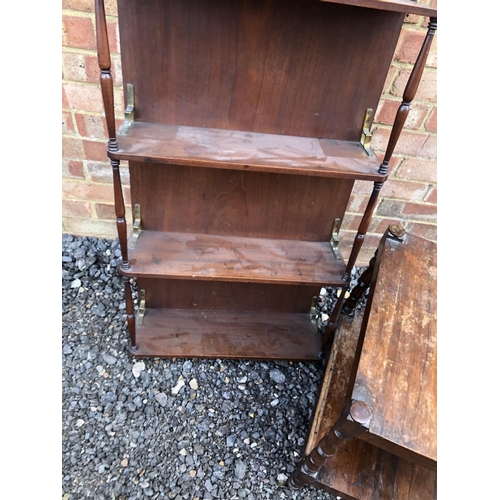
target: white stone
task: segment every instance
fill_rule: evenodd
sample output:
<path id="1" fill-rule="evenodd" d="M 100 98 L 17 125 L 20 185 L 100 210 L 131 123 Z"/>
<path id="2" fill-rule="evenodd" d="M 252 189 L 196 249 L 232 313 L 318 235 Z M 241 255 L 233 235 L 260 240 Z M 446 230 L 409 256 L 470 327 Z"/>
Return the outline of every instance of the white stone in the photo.
<path id="1" fill-rule="evenodd" d="M 145 365 L 143 361 L 139 361 L 139 362 L 134 363 L 132 370 L 134 377 L 137 378 L 140 376 L 141 372 L 145 370 Z"/>
<path id="2" fill-rule="evenodd" d="M 172 395 L 177 395 L 182 388 L 183 386 L 184 388 L 185 383 L 183 379 L 179 379 L 174 387 L 172 387 L 171 391 Z"/>

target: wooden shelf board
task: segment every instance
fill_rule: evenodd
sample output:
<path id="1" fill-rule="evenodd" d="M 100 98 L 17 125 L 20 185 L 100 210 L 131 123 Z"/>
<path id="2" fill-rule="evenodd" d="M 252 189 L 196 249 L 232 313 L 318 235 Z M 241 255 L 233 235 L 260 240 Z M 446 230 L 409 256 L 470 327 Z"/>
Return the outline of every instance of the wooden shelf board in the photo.
<path id="1" fill-rule="evenodd" d="M 437 17 L 437 9 L 434 8 L 426 4 L 412 0 L 320 0 L 326 2 L 368 8 L 412 14 L 433 17 Z"/>
<path id="2" fill-rule="evenodd" d="M 279 239 L 272 239 L 171 232 L 149 231 L 141 231 L 134 249 L 129 249 L 130 270 L 122 270 L 124 275 L 132 277 L 138 276 L 154 278 L 192 279 L 299 285 L 308 284 L 342 286 L 342 276 L 345 269 L 344 260 L 335 258 L 329 242 L 314 242 Z"/>
<path id="3" fill-rule="evenodd" d="M 378 173 L 380 161 L 372 152 L 369 156 L 360 143 L 354 142 L 229 130 L 138 122 L 135 122 L 126 134 L 117 134 L 119 151 L 107 151 L 111 159 L 162 163 L 204 167 L 268 172 L 378 181 L 383 181 L 388 177 Z"/>
<path id="4" fill-rule="evenodd" d="M 186 310 L 164 309 L 146 309 L 142 325 L 137 332 L 137 351 L 131 351 L 134 356 L 157 357 L 222 358 L 249 359 L 272 359 L 312 361 L 319 359 L 321 348 L 320 338 L 308 314 Z"/>

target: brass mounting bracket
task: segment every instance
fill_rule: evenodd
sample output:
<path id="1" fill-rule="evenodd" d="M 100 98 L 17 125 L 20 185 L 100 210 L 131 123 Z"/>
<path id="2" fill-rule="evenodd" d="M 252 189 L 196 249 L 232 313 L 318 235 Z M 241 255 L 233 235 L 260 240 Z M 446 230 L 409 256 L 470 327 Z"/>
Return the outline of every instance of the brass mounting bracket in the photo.
<path id="1" fill-rule="evenodd" d="M 339 241 L 340 219 L 336 218 L 334 222 L 331 239 L 330 242 L 332 249 L 333 252 L 336 258 L 339 260 L 342 258 L 338 249 Z"/>
<path id="2" fill-rule="evenodd" d="M 141 213 L 140 204 L 135 204 L 134 209 L 134 219 L 131 238 L 130 236 L 128 245 L 130 249 L 135 249 L 137 241 L 142 230 L 141 227 Z"/>
<path id="3" fill-rule="evenodd" d="M 125 135 L 130 129 L 134 122 L 135 97 L 134 90 L 134 85 L 131 83 L 126 83 L 126 107 L 124 112 L 125 118 L 119 130 L 119 134 Z"/>
<path id="4" fill-rule="evenodd" d="M 137 328 L 141 328 L 146 309 L 145 290 L 141 289 L 139 293 L 139 307 L 137 315 L 137 319 L 136 324 Z"/>
<path id="5" fill-rule="evenodd" d="M 369 108 L 366 111 L 363 123 L 361 136 L 360 141 L 361 144 L 367 153 L 371 156 L 373 155 L 370 145 L 372 136 L 371 129 L 373 122 L 374 117 L 374 113 L 373 109 Z"/>

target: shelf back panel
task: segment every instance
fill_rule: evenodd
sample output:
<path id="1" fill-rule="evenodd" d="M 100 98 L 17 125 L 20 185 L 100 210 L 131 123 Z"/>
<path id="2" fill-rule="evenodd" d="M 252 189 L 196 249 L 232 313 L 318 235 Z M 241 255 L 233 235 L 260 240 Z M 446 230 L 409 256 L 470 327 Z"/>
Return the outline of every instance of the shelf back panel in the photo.
<path id="1" fill-rule="evenodd" d="M 233 282 L 137 278 L 138 288 L 145 290 L 146 308 L 218 311 L 216 310 L 235 311 L 282 312 L 309 313 L 311 309 L 312 297 L 318 295 L 321 287 L 315 286 L 290 286 L 279 284 L 241 283 Z"/>
<path id="2" fill-rule="evenodd" d="M 135 85 L 135 120 L 140 121 L 312 137 L 320 137 L 351 141 L 359 139 L 366 108 L 376 109 L 394 53 L 405 14 L 316 1 L 246 0 L 118 0 L 123 82 Z"/>
<path id="3" fill-rule="evenodd" d="M 129 162 L 132 203 L 141 205 L 141 226 L 146 230 L 200 233 L 218 235 L 288 239 L 310 241 L 330 241 L 334 218 L 343 219 L 353 185 L 353 180 L 267 173 L 192 167 L 151 163 Z"/>

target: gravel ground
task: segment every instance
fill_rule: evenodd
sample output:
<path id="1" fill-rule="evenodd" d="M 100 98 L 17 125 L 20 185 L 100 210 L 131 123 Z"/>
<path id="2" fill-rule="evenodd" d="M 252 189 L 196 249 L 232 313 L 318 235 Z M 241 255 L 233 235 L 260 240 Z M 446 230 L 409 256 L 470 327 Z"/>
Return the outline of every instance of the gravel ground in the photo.
<path id="1" fill-rule="evenodd" d="M 62 320 L 62 494 L 64 500 L 85 498 L 130 500 L 143 498 L 204 500 L 217 499 L 335 499 L 334 495 L 309 487 L 293 492 L 286 483 L 300 457 L 320 384 L 321 366 L 315 363 L 180 359 L 134 359 L 128 352 L 123 288 L 118 269 L 120 254 L 118 241 L 62 235 Z M 322 307 L 327 313 L 333 305 L 332 290 L 328 289 L 323 298 Z M 354 279 L 362 272 L 356 268 Z"/>

